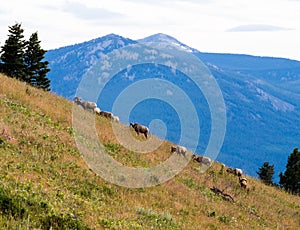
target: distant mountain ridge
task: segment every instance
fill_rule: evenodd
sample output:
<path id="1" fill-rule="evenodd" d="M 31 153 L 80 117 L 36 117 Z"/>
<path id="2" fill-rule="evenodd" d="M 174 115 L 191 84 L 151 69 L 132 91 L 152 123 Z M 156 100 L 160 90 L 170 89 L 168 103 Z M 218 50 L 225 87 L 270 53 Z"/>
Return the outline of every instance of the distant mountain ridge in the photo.
<path id="1" fill-rule="evenodd" d="M 113 34 L 82 43 L 47 51 L 45 58 L 50 64 L 49 66 L 51 70 L 47 76 L 51 79 L 51 88 L 53 92 L 66 98 L 72 100 L 81 79 L 88 69 L 105 55 L 113 50 L 132 44 L 148 42 L 167 42 L 195 55 L 207 66 L 217 81 L 223 94 L 227 110 L 227 131 L 222 149 L 217 159 L 229 165 L 242 168 L 250 175 L 255 176 L 258 169 L 266 160 L 275 165 L 276 175 L 274 175 L 278 180 L 278 173 L 284 170 L 288 154 L 299 144 L 300 134 L 300 62 L 283 58 L 261 57 L 239 54 L 203 53 L 180 42 L 176 39 L 164 34 L 157 34 L 136 41 Z M 112 104 L 118 93 L 132 82 L 120 76 L 128 75 L 141 77 L 134 80 L 145 78 L 149 75 L 146 68 L 139 67 L 134 70 L 124 71 L 114 78 L 105 92 L 111 96 L 106 102 L 101 101 L 101 107 L 106 110 L 111 110 Z M 172 114 L 165 111 L 168 116 L 166 124 L 170 125 L 170 133 L 167 137 L 173 142 L 178 141 L 178 121 Z M 131 118 L 146 124 L 154 118 L 142 112 L 144 107 L 151 105 L 155 102 L 148 102 L 136 109 Z M 209 137 L 209 125 L 204 123 L 203 141 L 197 149 L 200 155 Z M 198 103 L 203 103 L 203 120 L 209 122 L 209 110 L 204 98 L 200 98 Z M 176 80 L 168 70 L 158 69 L 155 74 L 159 77 L 162 73 L 169 79 Z M 165 109 L 165 104 L 157 104 L 157 108 Z M 179 77 L 177 83 L 181 84 L 184 79 Z M 155 115 L 160 116 L 159 111 Z"/>

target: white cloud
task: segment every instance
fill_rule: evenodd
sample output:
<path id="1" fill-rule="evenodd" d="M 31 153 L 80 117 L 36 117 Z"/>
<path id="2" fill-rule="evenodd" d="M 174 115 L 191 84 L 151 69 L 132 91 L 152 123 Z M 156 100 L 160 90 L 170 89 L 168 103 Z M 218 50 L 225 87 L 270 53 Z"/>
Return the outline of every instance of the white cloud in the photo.
<path id="1" fill-rule="evenodd" d="M 125 15 L 103 8 L 93 7 L 89 7 L 82 3 L 78 2 L 68 2 L 70 1 L 63 3 L 62 9 L 63 11 L 71 14 L 77 18 L 87 20 L 97 20 L 102 19 L 109 20 L 117 18 L 121 18 Z"/>
<path id="2" fill-rule="evenodd" d="M 124 0 L 125 2 L 129 2 L 137 4 L 147 4 L 151 5 L 156 4 L 162 4 L 171 6 L 169 5 L 171 4 L 178 4 L 182 3 L 187 4 L 208 4 L 214 2 L 211 0 L 163 0 L 165 1 L 159 0 Z"/>
<path id="3" fill-rule="evenodd" d="M 263 31 L 278 31 L 291 30 L 290 28 L 286 28 L 282 27 L 269 25 L 257 24 L 251 24 L 249 25 L 243 25 L 231 28 L 232 29 L 225 30 L 228 32 L 246 32 Z"/>

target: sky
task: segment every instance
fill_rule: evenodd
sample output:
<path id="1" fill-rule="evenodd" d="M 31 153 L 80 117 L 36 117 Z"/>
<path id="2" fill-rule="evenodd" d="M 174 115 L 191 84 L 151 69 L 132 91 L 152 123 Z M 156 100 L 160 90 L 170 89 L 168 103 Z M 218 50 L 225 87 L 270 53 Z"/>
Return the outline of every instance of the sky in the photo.
<path id="1" fill-rule="evenodd" d="M 87 41 L 113 33 L 128 38 L 136 40 L 158 33 L 168 34 L 183 43 L 202 52 L 247 54 L 259 56 L 282 57 L 300 61 L 300 0 L 41 0 L 28 0 L 24 1 L 16 0 L 3 1 L 0 10 L 0 47 L 4 44 L 8 34 L 8 27 L 21 22 L 26 40 L 32 33 L 37 32 L 42 48 L 47 50 L 54 49 Z"/>

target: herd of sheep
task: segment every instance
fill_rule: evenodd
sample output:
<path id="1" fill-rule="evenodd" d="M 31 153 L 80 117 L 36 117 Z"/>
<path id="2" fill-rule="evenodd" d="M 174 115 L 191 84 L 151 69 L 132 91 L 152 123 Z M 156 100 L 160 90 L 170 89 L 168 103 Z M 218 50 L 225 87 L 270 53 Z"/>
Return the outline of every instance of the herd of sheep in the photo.
<path id="1" fill-rule="evenodd" d="M 114 115 L 113 113 L 105 111 L 101 111 L 100 109 L 95 102 L 84 101 L 80 98 L 79 97 L 75 97 L 74 99 L 74 103 L 83 107 L 83 109 L 87 110 L 91 110 L 92 111 L 97 115 L 105 117 L 109 119 L 110 119 L 115 122 L 119 122 L 119 117 Z"/>
<path id="2" fill-rule="evenodd" d="M 115 122 L 119 122 L 119 117 L 114 115 L 113 113 L 105 111 L 101 111 L 100 109 L 95 102 L 84 101 L 83 102 L 81 98 L 78 97 L 74 97 L 74 103 L 83 107 L 83 109 L 92 111 L 97 115 L 105 117 Z M 243 188 L 247 188 L 247 179 L 244 177 L 242 177 L 243 173 L 241 169 L 237 168 L 232 168 L 228 167 L 226 171 L 235 175 L 238 176 L 240 185 Z M 132 127 L 139 136 L 140 133 L 143 134 L 147 140 L 147 138 L 149 134 L 149 130 L 146 126 L 135 123 L 130 122 L 130 127 Z M 207 157 L 198 155 L 193 153 L 192 158 L 193 160 L 201 164 L 203 164 L 209 167 L 212 163 L 211 159 Z M 177 145 L 175 146 L 171 146 L 171 153 L 176 153 L 180 155 L 186 156 L 187 150 L 187 148 L 183 146 Z M 223 167 L 225 166 L 224 164 Z"/>
<path id="3" fill-rule="evenodd" d="M 226 172 L 231 173 L 237 176 L 238 176 L 240 186 L 246 189 L 247 187 L 247 178 L 243 177 L 242 178 L 243 173 L 242 169 L 228 167 L 226 170 Z M 212 160 L 208 157 L 202 156 L 195 154 L 193 154 L 192 157 L 193 160 L 201 164 L 203 164 L 207 166 L 209 166 L 212 164 Z M 186 155 L 187 151 L 186 147 L 177 145 L 175 146 L 171 146 L 171 152 L 173 153 L 175 152 L 184 156 Z M 225 167 L 224 163 L 223 166 L 224 167 Z"/>

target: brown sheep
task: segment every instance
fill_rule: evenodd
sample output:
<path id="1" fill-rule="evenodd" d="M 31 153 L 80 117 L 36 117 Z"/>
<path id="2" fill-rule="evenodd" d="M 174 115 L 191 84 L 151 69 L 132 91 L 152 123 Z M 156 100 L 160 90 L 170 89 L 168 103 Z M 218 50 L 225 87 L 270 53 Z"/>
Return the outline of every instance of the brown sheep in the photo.
<path id="1" fill-rule="evenodd" d="M 227 170 L 226 171 L 235 175 L 239 177 L 241 177 L 243 173 L 241 169 L 237 168 L 227 168 Z"/>
<path id="2" fill-rule="evenodd" d="M 110 112 L 105 111 L 101 111 L 100 114 L 100 116 L 103 116 L 107 118 L 112 119 L 113 118 L 113 114 Z"/>
<path id="3" fill-rule="evenodd" d="M 198 154 L 193 154 L 192 157 L 192 159 L 202 164 L 204 164 L 208 166 L 211 165 L 212 161 L 210 158 L 204 156 L 196 155 Z"/>
<path id="4" fill-rule="evenodd" d="M 81 105 L 82 99 L 78 97 L 75 97 L 74 99 L 74 103 L 78 105 Z"/>
<path id="5" fill-rule="evenodd" d="M 239 178 L 240 185 L 241 187 L 246 189 L 247 187 L 247 180 L 244 176 L 243 178 Z"/>
<path id="6" fill-rule="evenodd" d="M 78 97 L 75 97 L 74 100 L 75 103 L 82 106 L 84 109 L 89 110 L 95 110 L 93 109 L 97 108 L 97 104 L 94 102 L 82 101 L 82 99 Z"/>
<path id="7" fill-rule="evenodd" d="M 146 138 L 146 140 L 149 132 L 149 131 L 148 127 L 141 125 L 137 123 L 134 123 L 134 124 L 130 122 L 130 126 L 133 127 L 137 134 L 139 135 L 139 133 L 145 134 L 144 135 Z"/>
<path id="8" fill-rule="evenodd" d="M 176 152 L 177 154 L 185 156 L 185 155 L 187 151 L 186 147 L 177 145 L 178 146 L 171 146 L 171 153 L 172 153 Z"/>

